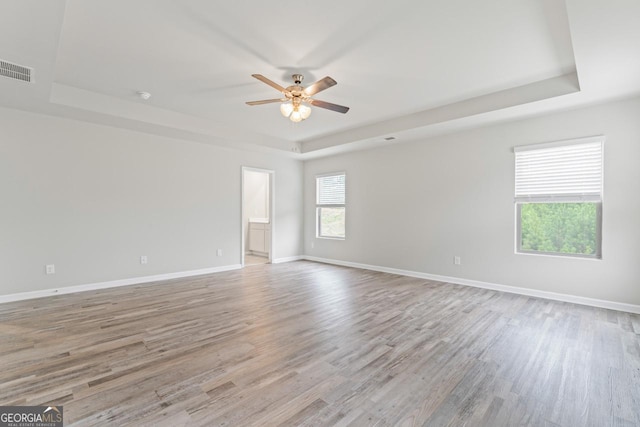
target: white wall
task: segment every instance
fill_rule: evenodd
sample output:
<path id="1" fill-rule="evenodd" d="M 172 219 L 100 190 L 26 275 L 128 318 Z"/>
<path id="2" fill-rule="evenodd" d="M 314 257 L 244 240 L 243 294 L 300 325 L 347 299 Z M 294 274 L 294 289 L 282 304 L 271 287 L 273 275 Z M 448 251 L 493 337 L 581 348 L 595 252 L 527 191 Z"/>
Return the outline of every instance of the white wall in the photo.
<path id="1" fill-rule="evenodd" d="M 478 129 L 425 140 L 305 162 L 305 253 L 312 256 L 407 270 L 640 305 L 640 124 L 640 98 Z M 603 260 L 597 260 L 514 254 L 514 146 L 588 136 L 606 134 L 604 170 L 603 239 Z M 346 241 L 315 239 L 314 178 L 316 174 L 344 169 L 347 174 L 347 196 Z M 462 265 L 453 265 L 454 254 L 461 257 Z"/>
<path id="2" fill-rule="evenodd" d="M 0 295 L 238 264 L 241 250 L 241 166 L 247 166 L 275 170 L 277 234 L 274 249 L 274 258 L 296 256 L 302 252 L 302 162 L 278 156 L 244 152 L 75 121 L 1 108 L 0 113 Z M 44 264 L 56 264 L 56 275 L 44 275 Z M 141 266 L 139 258 L 146 254 L 150 263 Z M 223 249 L 223 257 L 216 257 L 217 248 Z"/>
<path id="3" fill-rule="evenodd" d="M 408 143 L 310 161 L 303 163 L 283 157 L 238 151 L 75 121 L 0 108 L 0 295 L 236 264 L 240 264 L 241 166 L 275 170 L 277 231 L 274 259 L 302 254 L 303 216 L 306 254 L 314 256 L 636 304 L 640 304 L 640 167 L 640 98 Z M 603 228 L 603 257 L 602 261 L 514 254 L 513 146 L 586 136 L 606 134 Z M 343 241 L 315 239 L 314 174 L 342 170 L 347 172 L 347 239 Z M 56 264 L 56 275 L 44 275 L 44 264 Z M 140 254 L 149 256 L 148 265 L 139 265 Z M 460 267 L 452 264 L 454 254 L 463 258 Z M 224 256 L 216 257 L 216 248 L 222 248 Z M 304 216 L 301 210 L 304 178 Z"/>

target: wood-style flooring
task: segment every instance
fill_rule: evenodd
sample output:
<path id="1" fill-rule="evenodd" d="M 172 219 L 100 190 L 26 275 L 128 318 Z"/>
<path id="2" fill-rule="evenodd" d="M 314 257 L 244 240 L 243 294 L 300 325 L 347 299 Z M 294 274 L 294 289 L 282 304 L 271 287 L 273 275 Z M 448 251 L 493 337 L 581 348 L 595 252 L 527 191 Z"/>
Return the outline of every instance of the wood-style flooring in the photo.
<path id="1" fill-rule="evenodd" d="M 249 254 L 245 254 L 245 261 L 244 259 L 245 265 L 265 264 L 269 262 L 269 258 L 265 256 L 261 256 Z"/>
<path id="2" fill-rule="evenodd" d="M 64 405 L 65 425 L 340 426 L 516 426 L 640 426 L 640 316 L 619 312 L 389 274 L 302 261 L 272 265 L 259 265 L 225 273 L 17 302 L 0 305 L 0 405 Z"/>

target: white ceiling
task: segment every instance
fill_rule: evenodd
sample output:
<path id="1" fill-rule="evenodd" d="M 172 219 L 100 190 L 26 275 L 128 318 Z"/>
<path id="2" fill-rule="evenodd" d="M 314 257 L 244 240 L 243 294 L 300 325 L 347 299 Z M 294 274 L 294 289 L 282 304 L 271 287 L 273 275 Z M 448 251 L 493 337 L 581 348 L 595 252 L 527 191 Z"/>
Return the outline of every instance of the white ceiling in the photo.
<path id="1" fill-rule="evenodd" d="M 32 85 L 0 77 L 1 105 L 203 142 L 251 149 L 285 152 L 296 157 L 307 158 L 383 144 L 384 137 L 393 136 L 400 142 L 436 134 L 640 93 L 640 0 L 453 0 L 434 2 L 411 0 L 382 1 L 290 0 L 255 1 L 95 0 L 3 0 L 0 6 L 0 58 L 35 68 L 36 83 Z M 280 97 L 277 91 L 251 77 L 256 72 L 288 87 L 292 73 L 304 73 L 306 85 L 329 74 L 339 83 L 314 98 L 352 107 L 346 115 L 314 107 L 310 119 L 296 125 L 281 116 L 277 104 L 249 107 L 243 102 Z M 146 103 L 135 96 L 140 89 L 153 94 Z"/>

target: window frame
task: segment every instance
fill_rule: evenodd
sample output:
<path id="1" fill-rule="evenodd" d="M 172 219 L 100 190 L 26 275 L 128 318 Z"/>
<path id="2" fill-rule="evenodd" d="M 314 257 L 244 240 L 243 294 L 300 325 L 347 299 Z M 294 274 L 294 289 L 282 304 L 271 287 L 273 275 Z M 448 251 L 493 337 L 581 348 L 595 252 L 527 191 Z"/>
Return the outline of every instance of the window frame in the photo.
<path id="1" fill-rule="evenodd" d="M 316 227 L 315 237 L 319 239 L 338 240 L 346 240 L 346 198 L 347 194 L 346 185 L 346 172 L 342 171 L 336 172 L 324 173 L 315 175 L 315 189 L 316 193 L 315 198 L 315 204 L 316 210 L 315 214 L 316 220 Z M 321 178 L 331 177 L 334 176 L 344 176 L 344 204 L 325 204 L 319 203 L 319 187 Z M 324 208 L 340 208 L 344 209 L 345 227 L 344 236 L 325 236 L 321 234 L 321 210 Z"/>
<path id="2" fill-rule="evenodd" d="M 604 157 L 605 135 L 598 135 L 589 137 L 514 147 L 514 153 L 518 151 L 532 150 L 592 143 L 599 142 L 601 151 L 600 158 L 600 187 L 598 196 L 567 194 L 550 194 L 542 196 L 514 197 L 515 213 L 515 241 L 514 250 L 515 254 L 561 257 L 567 257 L 575 259 L 602 260 L 602 235 L 604 194 Z M 540 251 L 536 250 L 527 250 L 522 248 L 522 205 L 533 203 L 547 204 L 552 203 L 592 203 L 596 205 L 596 249 L 594 255 L 584 254 Z M 517 181 L 517 170 L 514 170 L 514 181 Z"/>

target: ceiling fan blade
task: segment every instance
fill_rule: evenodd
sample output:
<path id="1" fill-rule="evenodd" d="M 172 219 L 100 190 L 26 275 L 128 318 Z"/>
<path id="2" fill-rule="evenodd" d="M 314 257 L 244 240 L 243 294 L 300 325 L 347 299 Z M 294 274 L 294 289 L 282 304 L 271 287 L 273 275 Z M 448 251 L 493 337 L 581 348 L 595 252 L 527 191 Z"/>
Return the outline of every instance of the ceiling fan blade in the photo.
<path id="1" fill-rule="evenodd" d="M 328 76 L 310 85 L 304 89 L 305 95 L 312 96 L 317 93 L 324 90 L 330 88 L 338 83 L 331 77 Z"/>
<path id="2" fill-rule="evenodd" d="M 247 105 L 251 105 L 252 106 L 257 105 L 261 105 L 271 103 L 283 102 L 287 100 L 285 99 L 270 99 L 266 100 L 263 100 L 246 102 Z"/>
<path id="3" fill-rule="evenodd" d="M 349 107 L 339 105 L 318 100 L 309 100 L 308 102 L 313 105 L 317 107 L 328 109 L 337 112 L 344 114 L 348 112 L 349 111 Z"/>
<path id="4" fill-rule="evenodd" d="M 267 78 L 259 74 L 252 74 L 252 78 L 253 77 L 257 79 L 283 93 L 286 93 L 286 89 L 283 87 L 274 82 Z"/>

